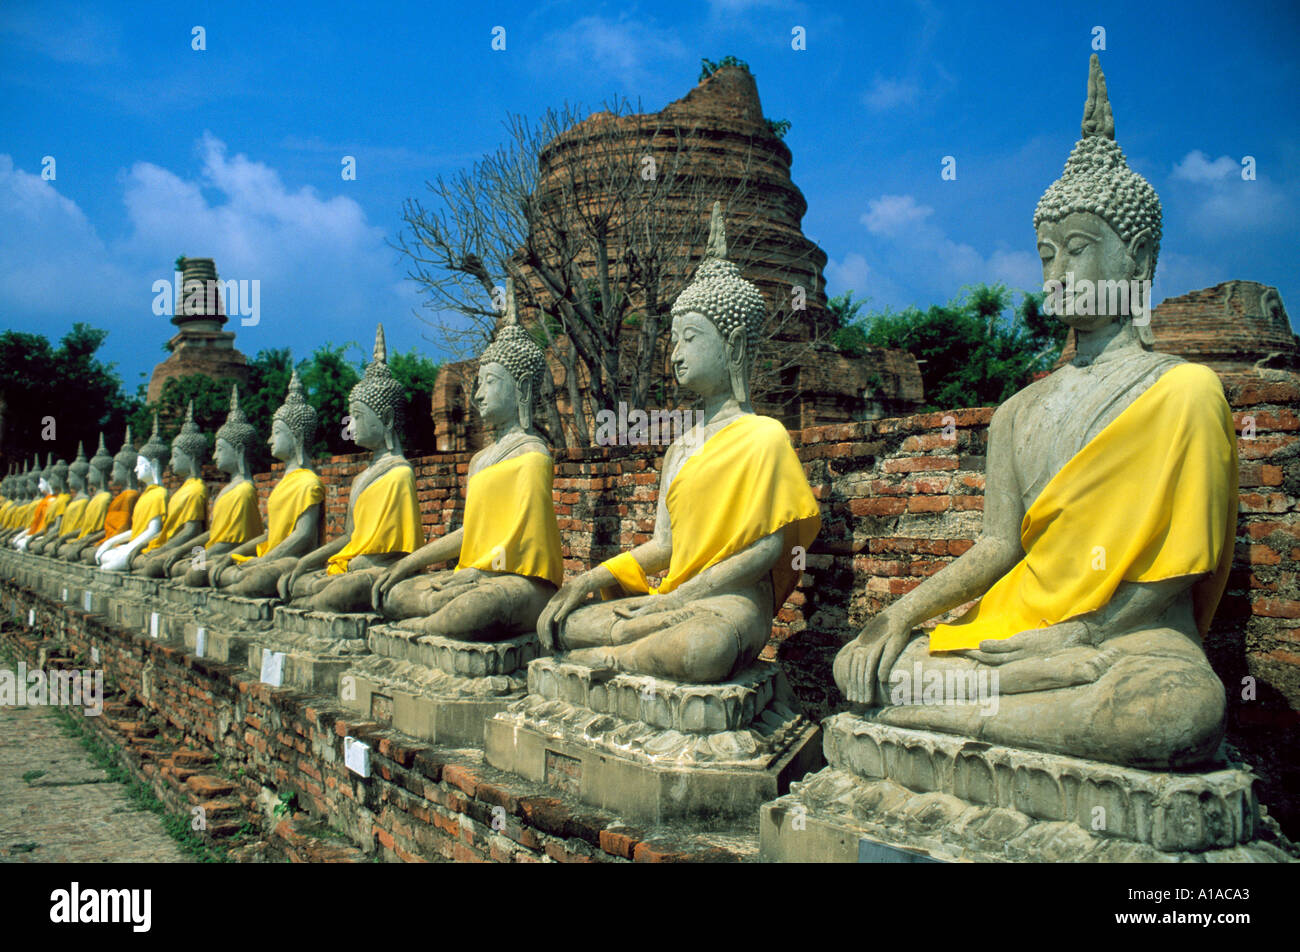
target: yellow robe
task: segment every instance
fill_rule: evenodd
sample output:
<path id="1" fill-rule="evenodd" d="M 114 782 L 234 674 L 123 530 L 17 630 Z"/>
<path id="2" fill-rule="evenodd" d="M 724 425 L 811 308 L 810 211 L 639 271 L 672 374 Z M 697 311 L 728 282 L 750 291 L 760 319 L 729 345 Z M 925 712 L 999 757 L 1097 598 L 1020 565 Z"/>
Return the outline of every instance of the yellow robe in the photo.
<path id="1" fill-rule="evenodd" d="M 0 509 L 0 528 L 9 528 L 11 524 L 13 513 L 18 508 L 16 502 L 8 499 Z"/>
<path id="2" fill-rule="evenodd" d="M 130 540 L 134 540 L 144 532 L 153 518 L 165 516 L 167 508 L 167 494 L 165 488 L 156 484 L 148 487 L 140 493 L 135 502 L 131 515 L 131 533 Z"/>
<path id="3" fill-rule="evenodd" d="M 464 533 L 457 569 L 472 568 L 546 579 L 559 587 L 563 576 L 560 536 L 552 498 L 553 462 L 547 454 L 534 451 L 485 467 L 469 479 L 466 495 Z"/>
<path id="4" fill-rule="evenodd" d="M 1238 503 L 1237 454 L 1233 420 L 1217 375 L 1205 366 L 1185 362 L 1172 367 L 1095 436 L 1048 483 L 1022 520 L 1021 540 L 1025 556 L 954 624 L 936 626 L 930 637 L 931 652 L 977 648 L 982 640 L 1001 640 L 1027 630 L 1043 628 L 1104 607 L 1122 582 L 1150 582 L 1208 573 L 1192 590 L 1197 625 L 1204 638 L 1225 585 L 1233 553 Z"/>
<path id="5" fill-rule="evenodd" d="M 256 556 L 231 554 L 231 558 L 237 563 L 242 563 L 254 557 L 261 558 L 281 544 L 290 534 L 303 513 L 324 500 L 324 487 L 318 475 L 310 469 L 300 468 L 287 474 L 276 484 L 268 498 L 267 539 L 256 547 Z"/>
<path id="6" fill-rule="evenodd" d="M 415 551 L 422 543 L 422 531 L 413 470 L 408 464 L 397 465 L 368 484 L 352 504 L 352 532 L 348 543 L 342 550 L 329 558 L 327 574 L 338 575 L 347 572 L 350 560 L 360 555 Z"/>
<path id="7" fill-rule="evenodd" d="M 205 549 L 217 543 L 242 544 L 261 534 L 262 524 L 255 485 L 251 480 L 244 480 L 220 494 L 213 505 L 209 536 Z"/>
<path id="8" fill-rule="evenodd" d="M 80 523 L 77 539 L 83 538 L 104 528 L 105 517 L 112 497 L 111 493 L 105 490 L 98 493 L 90 499 Z"/>
<path id="9" fill-rule="evenodd" d="M 35 534 L 41 532 L 47 524 L 55 496 L 51 494 L 47 494 L 37 502 L 29 524 L 28 523 L 29 534 Z"/>
<path id="10" fill-rule="evenodd" d="M 11 527 L 15 529 L 26 527 L 30 525 L 36 509 L 40 505 L 40 500 L 35 500 L 22 505 L 15 513 L 12 520 Z"/>
<path id="11" fill-rule="evenodd" d="M 79 531 L 79 526 L 89 502 L 89 499 L 83 497 L 69 502 L 64 514 L 63 520 L 59 527 L 59 536 Z"/>
<path id="12" fill-rule="evenodd" d="M 783 553 L 771 571 L 775 614 L 797 584 L 801 572 L 793 567 L 796 545 L 804 553 L 821 528 L 819 508 L 784 426 L 773 418 L 747 414 L 714 434 L 680 469 L 669 487 L 666 504 L 671 524 L 673 545 L 668 572 L 657 589 L 650 587 L 646 575 L 631 553 L 624 553 L 604 563 L 627 593 L 666 594 L 703 571 L 777 530 L 784 529 Z"/>
<path id="13" fill-rule="evenodd" d="M 162 531 L 150 541 L 143 551 L 147 553 L 160 547 L 167 541 L 186 523 L 197 520 L 202 521 L 206 518 L 207 486 L 200 478 L 189 477 L 168 501 Z"/>

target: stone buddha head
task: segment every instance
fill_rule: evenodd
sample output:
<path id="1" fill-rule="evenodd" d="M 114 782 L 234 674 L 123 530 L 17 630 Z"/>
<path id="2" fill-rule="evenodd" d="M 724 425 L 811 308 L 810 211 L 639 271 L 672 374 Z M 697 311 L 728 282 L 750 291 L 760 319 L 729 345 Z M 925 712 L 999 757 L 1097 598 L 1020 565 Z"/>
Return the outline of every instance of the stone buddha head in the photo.
<path id="1" fill-rule="evenodd" d="M 47 479 L 49 480 L 52 491 L 57 494 L 65 492 L 68 484 L 69 466 L 66 460 L 60 459 L 48 469 Z"/>
<path id="2" fill-rule="evenodd" d="M 120 450 L 113 458 L 111 472 L 111 484 L 127 489 L 135 489 L 138 485 L 138 454 L 133 444 L 129 423 L 125 430 L 124 442 Z"/>
<path id="3" fill-rule="evenodd" d="M 87 479 L 90 467 L 89 462 L 85 456 L 83 443 L 79 441 L 77 449 L 77 456 L 69 468 L 68 473 L 69 487 L 72 492 L 79 494 L 84 492 L 87 487 Z"/>
<path id="4" fill-rule="evenodd" d="M 36 474 L 38 491 L 43 495 L 47 495 L 52 493 L 53 459 L 52 452 L 48 452 L 45 467 L 41 468 L 39 460 L 39 454 L 36 455 Z"/>
<path id="5" fill-rule="evenodd" d="M 1051 294 L 1051 310 L 1074 330 L 1095 331 L 1115 321 L 1132 321 L 1143 346 L 1149 349 L 1154 340 L 1149 324 L 1149 288 L 1154 276 L 1162 232 L 1162 208 L 1153 186 L 1130 168 L 1115 140 L 1115 127 L 1104 78 L 1097 55 L 1092 54 L 1081 138 L 1074 148 L 1059 179 L 1050 186 L 1040 200 L 1033 216 L 1045 287 Z M 1102 282 L 1125 282 L 1122 287 Z"/>
<path id="6" fill-rule="evenodd" d="M 524 430 L 531 430 L 534 401 L 542 388 L 543 376 L 547 371 L 544 351 L 518 322 L 513 285 L 513 280 L 508 278 L 506 284 L 506 311 L 503 324 L 480 356 L 473 403 L 485 425 L 495 429 L 517 422 Z"/>
<path id="7" fill-rule="evenodd" d="M 105 490 L 109 484 L 114 464 L 113 458 L 107 451 L 102 430 L 99 434 L 98 448 L 90 460 L 87 476 L 88 488 L 96 491 Z"/>
<path id="8" fill-rule="evenodd" d="M 382 324 L 377 325 L 372 362 L 367 365 L 363 378 L 353 387 L 349 395 L 349 413 L 352 418 L 353 440 L 360 445 L 373 451 L 383 448 L 398 456 L 402 455 L 400 431 L 404 398 L 403 389 L 393 376 L 386 362 L 386 347 Z"/>
<path id="9" fill-rule="evenodd" d="M 247 478 L 251 473 L 249 454 L 253 447 L 256 437 L 256 431 L 249 423 L 239 404 L 237 386 L 232 386 L 230 407 L 226 421 L 217 431 L 214 455 L 214 462 L 221 471 L 233 475 L 239 474 Z"/>
<path id="10" fill-rule="evenodd" d="M 172 442 L 171 451 L 171 470 L 177 475 L 183 477 L 197 477 L 200 473 L 204 457 L 207 451 L 207 442 L 193 420 L 193 400 L 188 403 L 185 419 L 179 432 Z"/>
<path id="11" fill-rule="evenodd" d="M 739 266 L 727 259 L 725 228 L 721 204 L 715 201 L 712 211 L 707 252 L 692 281 L 680 294 L 672 307 L 671 360 L 678 384 L 705 398 L 728 391 L 744 409 L 749 410 L 750 395 L 749 382 L 765 320 L 765 302 L 756 286 L 741 277 Z"/>
<path id="12" fill-rule="evenodd" d="M 285 401 L 274 413 L 272 421 L 272 431 L 268 442 L 273 456 L 286 463 L 297 460 L 301 466 L 306 463 L 309 445 L 314 436 L 317 424 L 317 412 L 306 400 L 304 389 L 295 368 L 292 373 Z"/>
<path id="13" fill-rule="evenodd" d="M 151 485 L 161 485 L 162 472 L 167 463 L 169 456 L 168 445 L 161 440 L 159 433 L 157 411 L 153 415 L 153 423 L 151 435 L 144 445 L 139 449 L 135 464 L 135 474 L 141 482 Z"/>

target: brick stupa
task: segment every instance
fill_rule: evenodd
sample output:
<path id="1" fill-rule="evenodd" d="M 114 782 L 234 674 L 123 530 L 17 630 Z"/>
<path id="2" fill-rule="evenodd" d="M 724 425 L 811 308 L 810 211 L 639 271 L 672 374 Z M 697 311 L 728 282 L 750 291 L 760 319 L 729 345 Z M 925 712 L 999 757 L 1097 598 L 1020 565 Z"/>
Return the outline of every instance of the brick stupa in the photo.
<path id="1" fill-rule="evenodd" d="M 625 157 L 628 168 L 642 168 L 648 156 L 663 170 L 679 160 L 686 163 L 667 197 L 670 214 L 683 221 L 700 216 L 697 186 L 700 182 L 724 200 L 748 179 L 748 195 L 727 209 L 728 243 L 746 278 L 760 288 L 779 341 L 799 342 L 828 337 L 835 325 L 824 291 L 825 252 L 803 234 L 800 225 L 808 204 L 791 177 L 792 153 L 765 120 L 755 80 L 747 68 L 728 66 L 717 69 L 687 94 L 658 113 L 621 115 L 596 113 L 552 140 L 540 151 L 537 193 L 541 204 L 575 201 L 598 208 L 607 197 L 602 190 L 614 175 L 584 168 L 585 155 L 616 168 L 613 155 Z M 794 429 L 912 412 L 923 400 L 921 376 L 914 357 L 905 351 L 877 350 L 864 357 L 848 357 L 828 348 L 782 371 L 775 388 L 770 380 L 754 397 L 755 411 L 775 417 Z M 447 364 L 438 378 L 433 400 L 437 446 L 440 451 L 476 449 L 483 445 L 483 434 L 469 400 L 474 387 L 474 363 Z M 694 272 L 704 252 L 703 241 L 685 248 L 663 298 L 670 301 Z M 567 419 L 571 410 L 563 365 L 552 356 L 550 362 L 559 414 Z M 621 373 L 629 373 L 641 344 L 636 335 L 623 335 Z M 667 367 L 668 334 L 666 325 L 655 344 L 658 352 L 652 365 Z M 607 244 L 612 268 L 626 252 L 616 231 Z M 806 288 L 805 308 L 791 312 L 793 286 Z M 586 275 L 595 276 L 594 260 L 577 262 Z M 536 300 L 547 299 L 539 280 L 526 267 L 522 271 L 539 283 Z M 521 300 L 520 315 L 526 322 L 536 318 Z M 707 204 L 699 225 L 707 227 Z"/>
<path id="2" fill-rule="evenodd" d="M 221 295 L 204 293 L 219 282 L 214 260 L 210 258 L 186 258 L 180 260 L 182 294 L 171 321 L 178 329 L 168 342 L 172 355 L 155 367 L 147 391 L 147 401 L 153 405 L 161 398 L 166 380 L 198 375 L 220 380 L 233 380 L 245 386 L 248 381 L 247 358 L 232 345 L 236 334 L 222 329 L 227 322 Z M 197 288 L 201 293 L 190 293 Z"/>

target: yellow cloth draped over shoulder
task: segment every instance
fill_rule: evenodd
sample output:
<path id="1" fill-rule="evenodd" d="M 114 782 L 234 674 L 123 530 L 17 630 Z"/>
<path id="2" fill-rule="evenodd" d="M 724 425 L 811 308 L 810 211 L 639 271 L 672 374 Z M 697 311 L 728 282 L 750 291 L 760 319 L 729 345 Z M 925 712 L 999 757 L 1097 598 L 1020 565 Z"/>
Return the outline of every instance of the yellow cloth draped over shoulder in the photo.
<path id="1" fill-rule="evenodd" d="M 801 572 L 792 567 L 794 546 L 807 549 L 821 528 L 819 507 L 783 424 L 770 417 L 747 414 L 711 436 L 699 450 L 684 463 L 669 487 L 666 504 L 672 528 L 673 547 L 668 572 L 657 589 L 650 587 L 646 575 L 631 553 L 624 553 L 604 563 L 627 593 L 666 594 L 708 568 L 781 528 L 784 532 L 783 553 L 772 570 L 774 612 L 779 610 L 797 583 Z"/>
<path id="2" fill-rule="evenodd" d="M 238 564 L 255 557 L 261 558 L 278 546 L 289 536 L 301 515 L 311 507 L 324 501 L 324 487 L 318 475 L 310 469 L 300 468 L 285 475 L 272 490 L 268 498 L 267 539 L 256 547 L 256 556 L 232 554 L 231 558 Z"/>
<path id="3" fill-rule="evenodd" d="M 213 504 L 208 543 L 204 544 L 206 549 L 218 543 L 239 544 L 249 541 L 262 533 L 262 522 L 258 506 L 257 492 L 252 480 L 243 480 L 221 493 Z"/>
<path id="4" fill-rule="evenodd" d="M 360 555 L 415 551 L 422 543 L 421 523 L 413 471 L 409 465 L 399 465 L 378 477 L 364 487 L 352 506 L 352 531 L 348 544 L 328 560 L 327 574 L 338 575 L 346 573 L 350 560 Z"/>
<path id="5" fill-rule="evenodd" d="M 39 504 L 39 501 L 31 501 L 18 507 L 11 517 L 11 521 L 9 527 L 16 529 L 28 526 L 31 522 L 34 511 Z"/>
<path id="6" fill-rule="evenodd" d="M 1025 556 L 954 624 L 936 626 L 930 637 L 930 652 L 977 648 L 982 640 L 1003 640 L 1025 630 L 1043 628 L 1106 606 L 1121 582 L 1150 582 L 1209 573 L 1192 587 L 1194 612 L 1201 637 L 1205 636 L 1225 586 L 1233 554 L 1238 504 L 1238 466 L 1233 420 L 1217 374 L 1203 365 L 1184 363 L 1173 366 L 1094 437 L 1048 483 L 1022 520 L 1021 540 Z"/>
<path id="7" fill-rule="evenodd" d="M 107 491 L 101 491 L 91 498 L 87 505 L 79 525 L 77 539 L 83 538 L 102 529 L 104 525 L 105 517 L 113 495 Z"/>
<path id="8" fill-rule="evenodd" d="M 34 534 L 42 531 L 47 523 L 56 497 L 52 494 L 47 494 L 38 502 L 28 526 L 29 534 Z"/>
<path id="9" fill-rule="evenodd" d="M 467 485 L 463 539 L 457 569 L 472 568 L 546 579 L 558 587 L 564 579 L 560 536 L 552 498 L 553 463 L 548 454 L 534 451 L 485 467 L 470 478 Z"/>
<path id="10" fill-rule="evenodd" d="M 162 531 L 150 541 L 143 551 L 147 553 L 155 550 L 163 545 L 186 523 L 197 520 L 204 521 L 207 513 L 207 488 L 205 483 L 197 477 L 189 477 L 167 503 Z"/>
<path id="11" fill-rule="evenodd" d="M 73 499 L 69 502 L 64 514 L 63 520 L 59 527 L 59 534 L 63 535 L 74 532 L 79 530 L 79 526 L 89 502 L 88 498 Z"/>
<path id="12" fill-rule="evenodd" d="M 144 532 L 154 517 L 162 517 L 166 514 L 167 506 L 167 494 L 165 488 L 156 484 L 149 486 L 140 493 L 131 512 L 131 540 L 135 539 Z"/>

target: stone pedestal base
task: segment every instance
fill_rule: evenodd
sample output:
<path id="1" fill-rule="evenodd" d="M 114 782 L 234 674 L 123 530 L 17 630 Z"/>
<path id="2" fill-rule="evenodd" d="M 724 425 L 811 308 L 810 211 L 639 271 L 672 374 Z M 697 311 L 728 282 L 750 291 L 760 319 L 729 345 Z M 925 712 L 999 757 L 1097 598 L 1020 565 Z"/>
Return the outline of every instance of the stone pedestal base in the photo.
<path id="1" fill-rule="evenodd" d="M 375 614 L 338 614 L 278 606 L 274 610 L 272 628 L 253 636 L 247 646 L 247 665 L 252 672 L 261 673 L 265 652 L 278 652 L 285 655 L 281 686 L 291 686 L 307 692 L 338 695 L 340 676 L 354 664 L 357 657 L 368 653 L 365 635 L 370 624 L 378 620 Z"/>
<path id="2" fill-rule="evenodd" d="M 641 821 L 656 822 L 678 817 L 721 818 L 748 814 L 820 763 L 819 729 L 795 710 L 795 701 L 779 669 L 769 664 L 756 665 L 730 681 L 712 685 L 687 684 L 624 673 L 603 678 L 588 668 L 547 658 L 529 663 L 527 696 L 487 722 L 486 754 L 489 764 L 562 789 L 589 803 Z"/>
<path id="3" fill-rule="evenodd" d="M 248 664 L 248 646 L 271 628 L 276 601 L 272 599 L 257 599 L 231 595 L 207 589 L 203 610 L 184 621 L 182 636 L 187 649 L 206 659 L 240 665 Z M 199 636 L 200 628 L 203 633 L 203 644 L 200 652 Z"/>
<path id="4" fill-rule="evenodd" d="M 359 660 L 340 680 L 340 698 L 346 707 L 416 737 L 447 746 L 483 746 L 485 722 L 525 695 L 526 685 L 525 666 L 540 653 L 540 645 L 534 632 L 500 642 L 468 642 L 413 632 L 387 625 L 370 627 L 367 638 L 371 654 Z"/>
<path id="5" fill-rule="evenodd" d="M 886 726 L 845 713 L 826 719 L 824 744 L 828 767 L 792 785 L 789 794 L 763 806 L 760 815 L 761 857 L 767 861 L 798 862 L 917 861 L 1038 862 L 1287 861 L 1287 851 L 1267 838 L 1249 771 L 1231 767 L 1204 773 L 1157 773 L 1039 752 L 996 746 L 962 737 Z"/>

